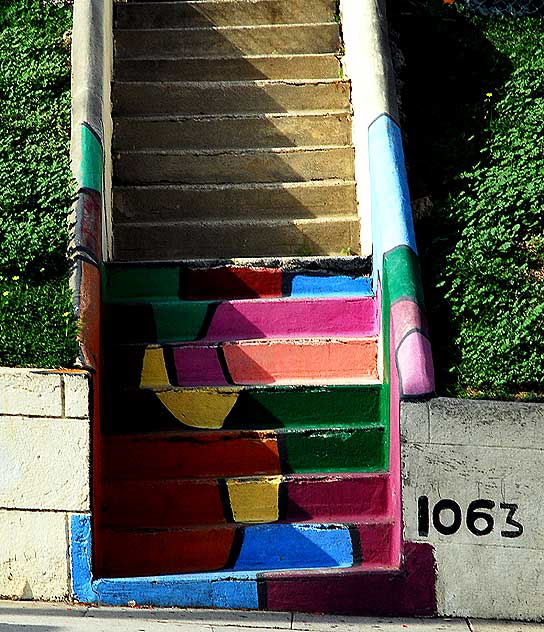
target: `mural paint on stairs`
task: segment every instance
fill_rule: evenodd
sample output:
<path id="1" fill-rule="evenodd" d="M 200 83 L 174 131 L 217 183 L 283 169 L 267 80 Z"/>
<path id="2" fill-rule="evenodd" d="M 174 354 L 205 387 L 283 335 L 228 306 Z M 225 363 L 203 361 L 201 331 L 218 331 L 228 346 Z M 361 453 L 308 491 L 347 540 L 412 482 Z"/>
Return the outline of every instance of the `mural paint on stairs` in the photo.
<path id="1" fill-rule="evenodd" d="M 330 522 L 334 521 L 351 522 L 363 519 L 369 523 L 380 523 L 389 521 L 388 504 L 389 483 L 387 474 L 293 474 L 261 477 L 257 476 L 222 479 L 174 479 L 162 478 L 148 469 L 143 480 L 107 479 L 104 486 L 103 520 L 106 527 L 160 528 L 226 524 L 237 522 L 249 523 L 260 522 Z"/>
<path id="2" fill-rule="evenodd" d="M 320 299 L 273 299 L 206 301 L 181 301 L 175 298 L 167 300 L 162 299 L 149 302 L 113 302 L 106 305 L 107 319 L 110 339 L 116 343 L 169 343 L 190 341 L 221 342 L 232 340 L 326 337 L 371 337 L 377 334 L 377 312 L 374 300 L 368 297 L 354 298 L 347 297 Z"/>
<path id="3" fill-rule="evenodd" d="M 266 341 L 240 341 L 209 345 L 205 344 L 182 344 L 169 346 L 165 351 L 173 361 L 176 378 L 175 386 L 249 385 L 333 383 L 355 383 L 378 378 L 378 348 L 376 339 L 327 339 L 315 338 Z M 148 345 L 144 354 L 140 388 L 166 386 L 170 384 L 162 350 Z M 134 362 L 134 354 L 131 354 L 130 361 Z"/>

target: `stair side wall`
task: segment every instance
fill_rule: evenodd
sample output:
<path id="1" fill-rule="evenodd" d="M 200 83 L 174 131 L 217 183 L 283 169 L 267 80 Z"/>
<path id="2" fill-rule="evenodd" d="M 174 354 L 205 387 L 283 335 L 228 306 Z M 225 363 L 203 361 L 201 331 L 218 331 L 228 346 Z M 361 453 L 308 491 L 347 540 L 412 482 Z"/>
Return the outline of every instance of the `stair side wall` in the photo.
<path id="1" fill-rule="evenodd" d="M 73 515 L 90 516 L 90 451 L 91 375 L 86 371 L 63 371 L 1 368 L 0 374 L 0 537 L 2 544 L 0 551 L 0 597 L 13 599 L 62 600 L 71 596 L 69 527 Z"/>
<path id="2" fill-rule="evenodd" d="M 434 398 L 424 402 L 403 402 L 401 421 L 403 464 L 403 494 L 405 539 L 433 547 L 437 568 L 436 596 L 438 615 L 445 616 L 539 621 L 544 619 L 544 496 L 542 484 L 544 404 L 443 398 Z"/>

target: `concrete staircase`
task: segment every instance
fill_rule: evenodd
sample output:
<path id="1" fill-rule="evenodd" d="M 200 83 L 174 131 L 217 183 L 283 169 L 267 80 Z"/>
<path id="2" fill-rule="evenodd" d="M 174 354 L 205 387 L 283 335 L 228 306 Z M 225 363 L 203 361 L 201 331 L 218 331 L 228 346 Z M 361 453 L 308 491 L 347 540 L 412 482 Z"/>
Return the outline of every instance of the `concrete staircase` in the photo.
<path id="1" fill-rule="evenodd" d="M 103 299 L 105 378 L 99 477 L 96 486 L 95 571 L 96 577 L 133 577 L 199 573 L 256 573 L 275 582 L 301 574 L 310 579 L 326 573 L 382 574 L 400 569 L 401 543 L 398 472 L 390 472 L 389 387 L 383 383 L 381 317 L 368 275 L 366 258 L 331 256 L 359 252 L 360 221 L 357 214 L 350 123 L 350 83 L 339 78 L 341 42 L 332 1 L 314 0 L 199 0 L 195 2 L 130 2 L 116 5 L 116 80 L 114 84 L 114 262 L 106 266 Z M 239 261 L 245 257 L 262 257 L 257 261 Z"/>
<path id="2" fill-rule="evenodd" d="M 360 253 L 360 225 L 356 204 L 354 174 L 354 150 L 351 143 L 349 82 L 341 79 L 340 55 L 342 47 L 334 0 L 295 1 L 273 0 L 200 0 L 194 1 L 116 3 L 114 107 L 114 257 L 119 260 L 170 260 L 179 259 L 352 254 Z"/>

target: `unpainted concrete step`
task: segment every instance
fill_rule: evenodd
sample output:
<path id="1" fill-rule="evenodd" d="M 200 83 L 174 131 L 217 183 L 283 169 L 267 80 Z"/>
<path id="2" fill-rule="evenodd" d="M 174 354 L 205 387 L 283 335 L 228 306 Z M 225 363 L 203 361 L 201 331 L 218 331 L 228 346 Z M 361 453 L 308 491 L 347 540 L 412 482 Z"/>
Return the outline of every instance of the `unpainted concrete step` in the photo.
<path id="1" fill-rule="evenodd" d="M 148 222 L 152 224 L 196 220 L 209 221 L 244 220 L 257 222 L 263 219 L 303 219 L 351 215 L 353 219 L 357 219 L 356 212 L 355 181 L 334 180 L 308 182 L 258 183 L 215 185 L 211 184 L 193 185 L 156 185 L 115 187 L 113 193 L 113 218 L 117 224 Z M 219 237 L 220 242 L 224 241 L 220 235 L 221 227 L 220 222 L 214 237 Z M 202 233 L 199 238 L 203 244 L 211 242 Z M 228 223 L 225 227 L 225 240 L 230 230 Z M 305 252 L 292 252 L 284 254 L 300 255 Z M 212 259 L 220 254 L 207 253 Z M 173 258 L 191 258 L 187 255 Z M 312 251 L 304 254 L 320 254 Z M 213 224 L 208 228 L 214 231 Z M 258 234 L 258 223 L 255 228 Z M 291 229 L 289 235 L 294 236 Z"/>
<path id="2" fill-rule="evenodd" d="M 268 25 L 227 27 L 207 27 L 176 29 L 156 29 L 116 30 L 114 34 L 115 46 L 115 53 L 118 58 L 155 58 L 209 56 L 228 56 L 232 57 L 250 55 L 333 53 L 340 51 L 340 43 L 339 25 L 333 22 L 310 24 Z"/>
<path id="3" fill-rule="evenodd" d="M 389 515 L 389 476 L 384 474 L 367 474 L 345 473 L 325 475 L 317 474 L 219 479 L 114 480 L 104 482 L 100 512 L 102 524 L 107 527 L 164 528 L 226 524 L 237 522 L 356 522 L 362 520 L 385 520 Z M 224 498 L 230 505 L 225 512 Z M 250 502 L 244 507 L 243 499 Z"/>
<path id="4" fill-rule="evenodd" d="M 115 182 L 122 184 L 178 183 L 196 184 L 203 183 L 230 183 L 291 182 L 336 179 L 354 180 L 354 147 L 291 147 L 290 148 L 191 150 L 144 150 L 116 152 L 114 156 L 114 166 Z"/>
<path id="5" fill-rule="evenodd" d="M 113 82 L 113 106 L 115 115 L 194 114 L 257 113 L 272 113 L 307 110 L 351 110 L 349 82 L 344 80 L 304 80 L 296 81 L 265 80 L 261 81 L 217 82 Z"/>
<path id="6" fill-rule="evenodd" d="M 123 29 L 175 28 L 205 26 L 229 26 L 242 25 L 332 22 L 335 16 L 335 0 L 292 0 L 288 2 L 280 0 L 199 0 L 195 1 L 117 3 L 114 8 L 116 28 Z"/>
<path id="7" fill-rule="evenodd" d="M 336 54 L 328 53 L 311 55 L 250 55 L 243 57 L 185 57 L 181 59 L 115 59 L 115 76 L 116 81 L 247 81 L 261 79 L 338 79 L 341 75 L 340 62 Z"/>
<path id="8" fill-rule="evenodd" d="M 115 59 L 115 80 L 122 81 L 233 81 L 268 79 L 335 79 L 341 77 L 341 68 L 337 54 L 325 53 L 308 55 L 293 55 L 214 57 L 190 57 L 166 59 Z"/>
<path id="9" fill-rule="evenodd" d="M 294 256 L 302 254 L 325 255 L 336 255 L 349 252 L 356 253 L 360 250 L 359 218 L 353 214 L 346 216 L 338 216 L 307 219 L 271 219 L 219 220 L 206 221 L 202 220 L 154 223 L 150 222 L 119 224 L 114 230 L 114 257 L 119 260 L 169 260 L 177 258 L 193 258 L 197 259 L 271 256 Z"/>
<path id="10" fill-rule="evenodd" d="M 283 147 L 308 146 L 349 145 L 351 141 L 351 115 L 345 112 L 331 113 L 317 111 L 286 114 L 256 114 L 225 116 L 145 117 L 117 117 L 114 123 L 114 149 L 191 149 Z"/>

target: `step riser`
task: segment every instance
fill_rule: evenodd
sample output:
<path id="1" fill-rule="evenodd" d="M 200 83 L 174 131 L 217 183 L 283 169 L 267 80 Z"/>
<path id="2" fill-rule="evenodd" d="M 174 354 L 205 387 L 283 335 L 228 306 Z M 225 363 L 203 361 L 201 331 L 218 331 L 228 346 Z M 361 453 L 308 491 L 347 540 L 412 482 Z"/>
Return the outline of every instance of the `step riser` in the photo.
<path id="1" fill-rule="evenodd" d="M 210 345 L 179 345 L 162 348 L 121 348 L 116 351 L 115 373 L 125 385 L 147 388 L 162 388 L 170 386 L 225 386 L 231 384 L 242 385 L 297 384 L 329 384 L 334 382 L 355 383 L 378 378 L 377 359 L 377 340 L 340 340 L 328 341 L 318 340 L 264 341 L 257 343 L 236 342 Z M 131 383 L 127 381 L 135 376 L 134 365 L 142 367 L 139 381 Z"/>
<path id="2" fill-rule="evenodd" d="M 360 259 L 357 265 L 358 272 L 348 276 L 349 270 L 342 273 L 302 271 L 292 271 L 281 268 L 237 267 L 232 266 L 195 268 L 180 264 L 148 265 L 110 265 L 107 270 L 104 300 L 150 302 L 156 300 L 219 300 L 227 302 L 230 317 L 242 309 L 245 317 L 263 332 L 269 317 L 274 321 L 278 318 L 297 318 L 300 308 L 305 312 L 302 317 L 318 321 L 321 332 L 322 321 L 332 319 L 338 328 L 325 330 L 331 334 L 349 335 L 350 329 L 343 329 L 344 316 L 336 311 L 347 311 L 345 319 L 351 323 L 351 314 L 356 305 L 361 311 L 355 318 L 366 325 L 370 315 L 374 324 L 376 307 L 371 292 L 370 278 L 363 276 L 366 261 Z M 278 331 L 308 332 L 309 323 L 301 320 L 292 328 L 284 326 Z M 297 298 L 289 301 L 265 301 L 253 300 L 250 305 L 235 299 L 283 298 Z M 266 320 L 253 321 L 250 317 L 253 312 L 263 314 L 264 309 L 266 313 Z M 274 316 L 279 308 L 281 316 Z M 362 329 L 356 328 L 357 335 L 361 333 Z M 283 309 L 293 309 L 286 314 Z"/>
<path id="3" fill-rule="evenodd" d="M 259 113 L 270 113 L 305 110 L 350 110 L 349 84 L 340 81 L 329 83 L 307 83 L 293 84 L 271 83 L 260 84 L 212 83 L 114 83 L 114 110 L 116 114 L 152 115 L 157 114 L 212 114 L 254 112 Z"/>
<path id="4" fill-rule="evenodd" d="M 348 145 L 351 141 L 350 119 L 348 114 L 336 115 L 280 117 L 206 119 L 196 118 L 179 120 L 151 121 L 132 119 L 118 119 L 115 123 L 114 145 L 116 149 L 163 149 L 180 148 L 189 149 L 244 148 L 248 147 L 261 148 L 304 146 Z"/>
<path id="5" fill-rule="evenodd" d="M 192 258 L 197 259 L 251 257 L 299 256 L 305 254 L 326 256 L 337 255 L 346 250 L 356 253 L 360 251 L 359 227 L 358 219 L 338 219 L 325 221 L 318 219 L 311 221 L 295 220 L 279 224 L 262 222 L 253 224 L 249 221 L 229 224 L 218 222 L 214 224 L 195 223 L 159 224 L 119 224 L 114 233 L 114 257 L 121 261 L 144 261 Z"/>
<path id="6" fill-rule="evenodd" d="M 122 390 L 113 396 L 111 426 L 122 431 L 133 432 L 139 429 L 151 431 L 163 429 L 254 429 L 347 427 L 381 423 L 381 412 L 379 396 L 380 385 L 369 385 L 362 386 L 313 386 L 292 388 L 280 386 L 254 389 L 241 387 L 176 390 L 157 392 L 142 390 Z M 108 378 L 111 385 L 115 384 L 116 374 Z"/>
<path id="7" fill-rule="evenodd" d="M 259 338 L 272 339 L 286 337 L 320 337 L 329 336 L 364 337 L 376 335 L 378 329 L 375 303 L 370 299 L 346 299 L 302 300 L 297 299 L 268 301 L 260 300 L 249 303 L 241 301 L 225 301 L 221 303 L 171 302 L 146 305 L 108 305 L 107 310 L 107 323 L 113 343 L 162 343 L 200 340 L 210 342 Z"/>
<path id="8" fill-rule="evenodd" d="M 311 22 L 326 22 L 334 20 L 334 4 L 331 0 L 307 2 L 303 0 L 286 3 L 282 0 L 261 0 L 257 2 L 193 2 L 153 3 L 149 2 L 144 5 L 126 4 L 117 4 L 115 8 L 116 28 L 174 28 L 189 27 L 251 25 L 262 24 L 301 24 Z"/>
<path id="9" fill-rule="evenodd" d="M 288 522 L 319 521 L 323 522 L 372 520 L 385 519 L 388 508 L 388 485 L 386 476 L 370 476 L 336 475 L 332 477 L 302 477 L 251 479 L 184 481 L 169 480 L 157 481 L 116 481 L 104 484 L 103 491 L 102 523 L 108 527 L 127 527 L 153 529 L 226 524 L 234 522 L 273 522 L 278 520 Z"/>
<path id="10" fill-rule="evenodd" d="M 311 217 L 331 217 L 356 213 L 356 203 L 355 184 L 351 182 L 331 185 L 326 184 L 269 188 L 255 186 L 248 188 L 227 187 L 214 189 L 206 188 L 169 189 L 160 187 L 147 189 L 137 188 L 114 188 L 114 222 L 121 223 L 148 221 L 159 221 L 172 222 L 197 219 L 210 220 L 279 218 L 307 219 Z M 209 255 L 214 257 L 219 256 L 219 243 L 216 252 Z M 221 238 L 220 243 L 228 234 L 228 227 L 225 227 L 225 236 Z M 212 178 L 213 173 L 205 177 Z"/>
<path id="11" fill-rule="evenodd" d="M 114 166 L 115 178 L 118 183 L 141 184 L 163 183 L 188 184 L 213 183 L 290 182 L 320 180 L 333 178 L 354 180 L 354 149 L 347 147 L 302 151 L 227 153 L 212 155 L 191 153 L 177 154 L 139 153 L 118 153 L 114 155 Z M 250 205 L 255 209 L 268 207 L 268 196 L 265 194 Z M 326 200 L 322 200 L 320 206 L 326 206 Z"/>
<path id="12" fill-rule="evenodd" d="M 231 56 L 285 54 L 302 54 L 335 53 L 340 49 L 339 26 L 333 22 L 326 24 L 298 25 L 294 26 L 235 27 L 218 30 L 211 28 L 205 29 L 139 30 L 135 31 L 119 30 L 115 31 L 115 50 L 118 58 L 153 58 L 213 56 Z"/>
<path id="13" fill-rule="evenodd" d="M 307 56 L 303 55 L 280 57 L 248 57 L 198 58 L 147 60 L 134 60 L 120 59 L 115 62 L 115 78 L 119 81 L 232 81 L 268 79 L 335 79 L 340 77 L 340 64 L 335 54 L 326 54 L 317 56 Z"/>
<path id="14" fill-rule="evenodd" d="M 215 478 L 282 474 L 286 472 L 299 473 L 338 472 L 381 472 L 387 469 L 386 438 L 384 429 L 380 427 L 334 430 L 329 429 L 285 432 L 280 435 L 250 432 L 228 433 L 217 431 L 210 437 L 209 433 L 176 435 L 172 433 L 160 439 L 134 436 L 105 438 L 104 463 L 104 476 L 110 479 L 134 479 Z"/>
<path id="15" fill-rule="evenodd" d="M 346 568 L 357 564 L 361 558 L 359 537 L 353 537 L 350 525 L 263 525 L 243 528 L 228 528 L 142 533 L 110 531 L 106 533 L 98 562 L 99 576 L 139 576 L 214 571 L 225 569 L 258 571 L 270 569 L 331 567 Z"/>

